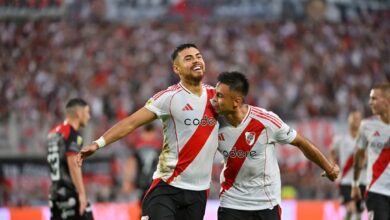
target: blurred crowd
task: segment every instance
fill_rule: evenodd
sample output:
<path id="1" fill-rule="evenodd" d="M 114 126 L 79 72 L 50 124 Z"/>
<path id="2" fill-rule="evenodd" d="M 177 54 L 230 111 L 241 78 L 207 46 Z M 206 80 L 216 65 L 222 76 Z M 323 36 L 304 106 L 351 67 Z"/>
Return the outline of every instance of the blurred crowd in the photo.
<path id="1" fill-rule="evenodd" d="M 4 121 L 13 111 L 23 121 L 42 121 L 52 117 L 59 118 L 62 114 L 63 103 L 71 97 L 80 95 L 86 98 L 92 106 L 92 113 L 95 118 L 119 119 L 144 104 L 147 99 L 157 91 L 165 88 L 177 80 L 171 70 L 169 57 L 175 46 L 184 42 L 194 42 L 202 50 L 206 63 L 206 83 L 215 83 L 216 75 L 222 71 L 235 69 L 245 72 L 253 85 L 249 97 L 251 103 L 273 110 L 283 118 L 297 120 L 315 117 L 344 118 L 351 109 L 363 109 L 368 99 L 367 92 L 374 83 L 385 81 L 390 73 L 389 54 L 389 28 L 390 13 L 384 12 L 375 14 L 347 23 L 312 23 L 285 21 L 266 23 L 254 20 L 235 21 L 233 26 L 230 21 L 203 22 L 150 22 L 131 26 L 103 22 L 89 23 L 75 23 L 63 21 L 8 22 L 0 21 L 0 95 L 1 100 L 0 117 Z"/>
<path id="2" fill-rule="evenodd" d="M 345 121 L 348 112 L 357 109 L 369 114 L 367 106 L 369 89 L 373 84 L 386 81 L 390 75 L 390 15 L 388 11 L 378 13 L 366 14 L 358 19 L 340 23 L 293 21 L 280 21 L 266 22 L 254 19 L 208 21 L 166 22 L 162 20 L 131 25 L 101 21 L 89 22 L 77 22 L 40 20 L 30 21 L 0 21 L 0 126 L 6 129 L 11 118 L 16 122 L 16 130 L 23 141 L 18 144 L 18 152 L 27 152 L 32 139 L 39 141 L 33 152 L 44 156 L 45 151 L 44 140 L 47 130 L 56 123 L 62 120 L 64 103 L 70 98 L 78 96 L 85 98 L 90 104 L 93 117 L 90 138 L 96 138 L 114 122 L 124 117 L 143 105 L 154 93 L 179 80 L 171 71 L 170 54 L 177 44 L 191 41 L 200 48 L 206 63 L 205 83 L 215 84 L 218 73 L 227 70 L 239 70 L 246 74 L 252 85 L 247 102 L 273 111 L 287 121 L 297 121 L 316 118 L 328 118 Z M 313 171 L 299 174 L 284 173 L 287 183 L 297 188 L 301 198 L 330 198 L 335 195 L 331 190 L 326 190 L 316 180 L 318 169 L 304 169 Z M 133 148 L 131 141 L 123 141 L 124 148 Z M 299 189 L 301 183 L 305 185 L 305 190 Z M 218 182 L 218 173 L 214 179 Z"/>

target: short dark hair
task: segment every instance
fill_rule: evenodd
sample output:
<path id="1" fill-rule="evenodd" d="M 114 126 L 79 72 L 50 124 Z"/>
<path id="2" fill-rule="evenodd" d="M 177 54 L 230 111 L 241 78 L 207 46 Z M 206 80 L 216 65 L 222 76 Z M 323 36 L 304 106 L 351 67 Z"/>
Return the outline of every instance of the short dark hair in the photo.
<path id="1" fill-rule="evenodd" d="M 245 76 L 245 75 L 237 71 L 234 71 L 230 72 L 222 72 L 218 77 L 218 81 L 221 83 L 228 85 L 231 90 L 238 92 L 245 96 L 248 94 L 249 89 L 249 85 L 248 80 Z"/>
<path id="2" fill-rule="evenodd" d="M 183 50 L 189 48 L 194 48 L 198 49 L 196 45 L 191 43 L 184 43 L 186 44 L 182 44 L 176 47 L 171 56 L 171 57 L 172 62 L 176 59 L 179 53 Z"/>
<path id="3" fill-rule="evenodd" d="M 72 98 L 74 99 L 70 99 L 67 103 L 65 107 L 65 109 L 69 109 L 77 106 L 82 107 L 84 107 L 88 105 L 86 101 L 80 98 Z"/>

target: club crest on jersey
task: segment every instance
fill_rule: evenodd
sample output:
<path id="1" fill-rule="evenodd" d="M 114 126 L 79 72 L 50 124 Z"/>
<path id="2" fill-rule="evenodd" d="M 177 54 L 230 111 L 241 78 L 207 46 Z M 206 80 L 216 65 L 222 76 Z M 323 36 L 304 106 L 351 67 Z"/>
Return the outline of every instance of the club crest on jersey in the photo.
<path id="1" fill-rule="evenodd" d="M 245 136 L 247 144 L 251 146 L 254 144 L 255 138 L 255 132 L 245 132 Z"/>
<path id="2" fill-rule="evenodd" d="M 82 145 L 83 140 L 81 136 L 77 136 L 77 145 Z"/>
<path id="3" fill-rule="evenodd" d="M 153 99 L 151 97 L 146 103 L 145 105 L 148 106 L 152 104 L 153 103 Z"/>

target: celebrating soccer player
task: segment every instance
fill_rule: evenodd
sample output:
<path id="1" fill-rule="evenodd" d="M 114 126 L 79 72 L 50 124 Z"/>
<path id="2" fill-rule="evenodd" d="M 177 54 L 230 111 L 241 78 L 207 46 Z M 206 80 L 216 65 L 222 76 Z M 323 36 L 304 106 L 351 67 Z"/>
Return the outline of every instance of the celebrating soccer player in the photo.
<path id="1" fill-rule="evenodd" d="M 205 68 L 205 64 L 202 55 L 194 44 L 184 44 L 177 47 L 172 54 L 173 70 L 180 78 L 180 83 L 174 85 L 163 91 L 159 92 L 149 99 L 144 107 L 116 124 L 106 132 L 96 141 L 82 149 L 79 155 L 79 163 L 98 149 L 123 137 L 142 125 L 146 124 L 158 118 L 163 122 L 164 141 L 156 170 L 153 176 L 153 182 L 142 202 L 142 219 L 153 219 L 201 220 L 204 216 L 208 190 L 210 185 L 213 160 L 217 146 L 218 122 L 211 101 L 215 94 L 215 89 L 202 83 Z"/>
<path id="2" fill-rule="evenodd" d="M 308 140 L 287 125 L 275 114 L 259 107 L 247 105 L 244 101 L 249 89 L 249 84 L 245 76 L 238 72 L 225 72 L 219 75 L 215 100 L 217 108 L 220 114 L 219 145 L 218 149 L 224 156 L 224 168 L 221 174 L 221 188 L 220 199 L 221 203 L 218 212 L 218 220 L 237 220 L 241 219 L 260 220 L 264 219 L 271 220 L 280 220 L 281 186 L 280 173 L 276 157 L 275 148 L 275 143 L 291 144 L 297 146 L 305 155 L 309 159 L 325 170 L 325 175 L 332 181 L 336 179 L 339 173 L 339 167 L 335 164 L 331 164 L 321 152 Z"/>

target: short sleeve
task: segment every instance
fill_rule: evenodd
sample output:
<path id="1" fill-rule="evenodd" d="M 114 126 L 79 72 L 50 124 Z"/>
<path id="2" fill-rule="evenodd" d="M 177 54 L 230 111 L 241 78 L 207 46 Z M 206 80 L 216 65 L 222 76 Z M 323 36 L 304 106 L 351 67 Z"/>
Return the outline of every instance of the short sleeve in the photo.
<path id="1" fill-rule="evenodd" d="M 274 127 L 274 133 L 273 131 L 275 141 L 282 144 L 288 144 L 292 142 L 295 138 L 297 135 L 297 134 L 296 130 L 292 128 L 288 125 L 286 123 L 282 122 L 282 124 L 279 129 L 279 127 Z"/>
<path id="2" fill-rule="evenodd" d="M 145 107 L 146 108 L 157 115 L 160 119 L 163 115 L 164 116 L 169 114 L 169 105 L 171 94 L 170 92 L 167 92 L 163 94 L 156 93 L 158 94 L 156 94 L 146 102 Z"/>
<path id="3" fill-rule="evenodd" d="M 72 131 L 67 141 L 66 142 L 66 153 L 78 153 L 80 150 L 83 144 L 83 140 L 81 136 L 76 132 Z"/>

